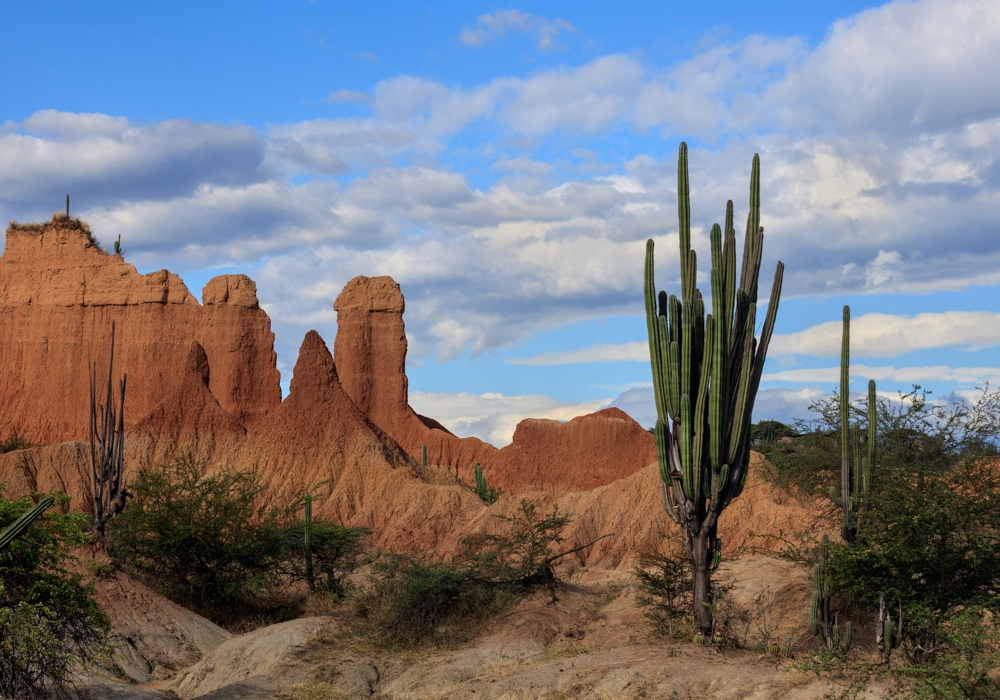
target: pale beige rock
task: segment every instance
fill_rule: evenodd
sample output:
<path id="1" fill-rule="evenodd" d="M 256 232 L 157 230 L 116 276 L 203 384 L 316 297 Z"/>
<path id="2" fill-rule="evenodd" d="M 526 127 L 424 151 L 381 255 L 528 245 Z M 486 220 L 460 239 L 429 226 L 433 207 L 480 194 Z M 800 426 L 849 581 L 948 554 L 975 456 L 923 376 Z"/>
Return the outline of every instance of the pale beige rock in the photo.
<path id="1" fill-rule="evenodd" d="M 294 665 L 296 656 L 316 633 L 330 627 L 329 619 L 313 617 L 298 619 L 262 628 L 224 642 L 180 675 L 171 687 L 180 697 L 186 700 L 253 677 L 278 678 L 288 672 L 290 666 Z"/>
<path id="2" fill-rule="evenodd" d="M 122 572 L 115 572 L 112 576 L 95 580 L 95 599 L 112 620 L 112 642 L 116 647 L 115 658 L 119 666 L 134 683 L 141 683 L 172 678 L 180 669 L 194 664 L 233 635 L 206 619 L 158 595 Z"/>

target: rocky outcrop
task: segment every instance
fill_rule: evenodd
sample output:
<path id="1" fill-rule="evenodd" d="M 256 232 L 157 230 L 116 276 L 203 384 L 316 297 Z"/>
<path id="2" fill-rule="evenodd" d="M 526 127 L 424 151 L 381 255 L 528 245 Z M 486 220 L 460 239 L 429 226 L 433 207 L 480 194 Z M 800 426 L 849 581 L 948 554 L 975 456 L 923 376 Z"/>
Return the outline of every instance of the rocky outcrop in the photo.
<path id="1" fill-rule="evenodd" d="M 608 409 L 564 423 L 552 420 L 526 419 L 517 425 L 512 444 L 500 449 L 475 438 L 458 438 L 434 420 L 419 415 L 408 405 L 408 385 L 405 369 L 407 346 L 403 318 L 406 303 L 398 284 L 389 277 L 356 277 L 347 283 L 333 306 L 339 318 L 334 356 L 344 389 L 358 407 L 410 454 L 419 457 L 426 444 L 429 462 L 469 480 L 475 463 L 480 462 L 489 484 L 502 486 L 509 494 L 540 488 L 557 492 L 594 488 L 631 475 L 655 459 L 655 438 L 619 409 Z"/>
<path id="2" fill-rule="evenodd" d="M 59 218 L 40 227 L 18 227 L 7 229 L 6 248 L 0 260 L 0 425 L 39 444 L 88 439 L 89 365 L 96 362 L 99 382 L 105 377 L 112 321 L 116 324 L 116 374 L 128 373 L 127 416 L 130 452 L 141 458 L 163 457 L 184 446 L 209 455 L 220 445 L 232 445 L 248 425 L 277 408 L 281 395 L 270 321 L 257 302 L 254 282 L 242 274 L 213 278 L 204 289 L 205 305 L 200 305 L 178 276 L 164 270 L 142 275 L 117 255 L 108 255 L 97 246 L 84 224 Z"/>
<path id="3" fill-rule="evenodd" d="M 131 469 L 187 451 L 213 465 L 256 470 L 272 485 L 271 497 L 286 500 L 307 489 L 315 493 L 315 515 L 371 528 L 376 547 L 454 553 L 464 538 L 504 526 L 501 518 L 517 515 L 520 499 L 504 498 L 489 508 L 455 479 L 454 470 L 468 483 L 472 466 L 480 461 L 490 482 L 545 509 L 555 506 L 573 517 L 565 545 L 576 547 L 610 531 L 617 534 L 576 555 L 586 565 L 626 566 L 640 545 L 672 527 L 660 504 L 653 437 L 619 409 L 608 409 L 566 422 L 530 419 L 518 425 L 512 444 L 501 450 L 473 438 L 458 438 L 432 420 L 418 415 L 408 406 L 402 293 L 391 278 L 354 278 L 336 300 L 339 328 L 333 356 L 317 332 L 305 335 L 287 397 L 281 402 L 269 320 L 258 304 L 254 283 L 243 275 L 220 276 L 207 283 L 200 305 L 177 276 L 163 271 L 142 276 L 119 257 L 101 252 L 83 226 L 63 219 L 33 229 L 9 228 L 0 272 L 0 423 L 44 446 L 0 455 L 0 478 L 8 496 L 58 490 L 71 494 L 76 508 L 90 509 L 91 491 L 87 419 L 89 395 L 88 362 L 97 361 L 100 381 L 110 346 L 110 322 L 116 322 L 116 371 L 129 373 L 126 407 L 127 458 Z M 778 499 L 780 493 L 752 477 L 743 496 L 722 519 L 721 530 L 725 548 L 749 541 L 748 528 L 793 530 L 809 511 Z M 414 459 L 426 443 L 432 466 L 423 469 Z"/>

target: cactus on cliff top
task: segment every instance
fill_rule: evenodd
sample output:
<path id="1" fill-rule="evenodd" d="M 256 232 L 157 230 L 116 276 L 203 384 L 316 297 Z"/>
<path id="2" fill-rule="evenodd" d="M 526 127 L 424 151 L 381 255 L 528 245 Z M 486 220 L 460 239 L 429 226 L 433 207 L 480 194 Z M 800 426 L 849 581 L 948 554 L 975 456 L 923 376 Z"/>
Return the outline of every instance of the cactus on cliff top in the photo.
<path id="1" fill-rule="evenodd" d="M 710 571 L 718 552 L 714 550 L 718 515 L 743 491 L 749 467 L 751 414 L 777 312 L 784 266 L 778 262 L 759 343 L 754 336 L 763 239 L 760 223 L 760 158 L 755 154 L 751 170 L 750 201 L 741 266 L 738 272 L 733 202 L 727 204 L 724 229 L 716 223 L 711 230 L 711 313 L 706 315 L 706 304 L 697 285 L 697 255 L 691 247 L 691 217 L 686 143 L 680 145 L 678 164 L 678 195 L 681 297 L 654 289 L 653 240 L 647 241 L 644 288 L 650 356 L 657 417 L 655 429 L 661 480 L 661 497 L 668 515 L 681 526 L 684 546 L 692 566 L 694 581 L 694 612 L 699 629 L 708 630 L 712 621 L 703 604 L 710 601 Z"/>

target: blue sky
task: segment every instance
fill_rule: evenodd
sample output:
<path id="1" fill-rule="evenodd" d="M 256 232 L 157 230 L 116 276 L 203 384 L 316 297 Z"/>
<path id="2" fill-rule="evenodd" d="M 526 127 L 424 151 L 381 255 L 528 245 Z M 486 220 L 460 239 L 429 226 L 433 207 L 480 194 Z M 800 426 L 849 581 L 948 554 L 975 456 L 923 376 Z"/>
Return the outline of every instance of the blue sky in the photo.
<path id="1" fill-rule="evenodd" d="M 646 237 L 657 240 L 658 286 L 673 290 L 677 276 L 676 151 L 681 139 L 690 143 L 695 247 L 707 253 L 706 232 L 731 198 L 745 217 L 750 159 L 761 153 L 766 282 L 778 258 L 786 264 L 784 295 L 756 418 L 808 417 L 807 404 L 833 390 L 842 304 L 854 310 L 854 390 L 873 377 L 887 396 L 918 382 L 940 396 L 971 396 L 982 381 L 1000 382 L 1000 81 L 1000 10 L 994 2 L 964 0 L 875 3 L 382 3 L 377 7 L 320 1 L 281 3 L 4 3 L 5 50 L 0 58 L 0 215 L 20 221 L 46 219 L 69 191 L 75 211 L 107 242 L 121 235 L 128 259 L 144 272 L 166 267 L 183 275 L 194 293 L 214 274 L 241 271 L 253 277 L 272 321 L 285 386 L 304 332 L 314 327 L 332 344 L 336 326 L 332 302 L 353 275 L 392 274 L 406 294 L 411 404 L 457 431 L 503 444 L 526 415 L 564 419 L 614 403 L 648 426 L 653 420 L 641 301 L 642 256 Z"/>

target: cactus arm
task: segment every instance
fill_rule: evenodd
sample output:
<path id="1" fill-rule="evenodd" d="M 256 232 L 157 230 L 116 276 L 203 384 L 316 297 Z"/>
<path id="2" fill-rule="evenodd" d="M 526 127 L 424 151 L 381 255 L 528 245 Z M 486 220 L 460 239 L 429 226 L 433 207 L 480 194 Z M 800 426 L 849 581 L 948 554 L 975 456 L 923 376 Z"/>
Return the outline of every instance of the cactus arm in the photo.
<path id="1" fill-rule="evenodd" d="M 694 501 L 700 489 L 698 479 L 700 475 L 700 468 L 696 470 L 692 464 L 691 433 L 691 418 L 690 397 L 685 393 L 681 398 L 681 419 L 680 423 L 681 441 L 680 445 L 684 492 L 688 501 Z"/>
<path id="2" fill-rule="evenodd" d="M 840 377 L 840 436 L 841 458 L 841 503 L 843 515 L 843 525 L 844 537 L 850 545 L 850 485 L 849 426 L 849 373 L 850 351 L 850 308 L 846 304 L 843 308 L 843 320 Z"/>
<path id="3" fill-rule="evenodd" d="M 688 253 L 691 243 L 691 225 L 689 179 L 688 162 L 688 151 L 686 143 L 682 142 L 679 148 L 678 159 L 678 209 L 680 260 L 682 285 L 686 282 L 688 275 Z"/>
<path id="4" fill-rule="evenodd" d="M 672 413 L 671 416 L 672 420 L 677 421 L 680 417 L 681 396 L 680 385 L 681 362 L 679 342 L 671 341 L 669 348 L 669 393 Z"/>
<path id="5" fill-rule="evenodd" d="M 751 414 L 761 379 L 770 342 L 776 322 L 782 288 L 784 267 L 783 263 L 778 262 L 776 266 L 766 313 L 759 343 L 755 349 L 753 379 L 751 386 L 749 411 Z"/>
<path id="6" fill-rule="evenodd" d="M 692 301 L 685 299 L 682 306 L 682 323 L 681 348 L 680 395 L 689 397 L 693 396 L 692 382 L 693 346 L 693 331 L 694 325 L 692 315 L 693 311 Z"/>
<path id="7" fill-rule="evenodd" d="M 42 515 L 45 511 L 54 504 L 54 497 L 48 496 L 19 517 L 16 521 L 0 533 L 0 553 L 4 550 L 17 538 L 24 534 L 36 519 Z"/>
<path id="8" fill-rule="evenodd" d="M 732 416 L 732 429 L 726 462 L 735 457 L 742 442 L 744 425 L 748 418 L 746 411 L 752 375 L 752 366 L 754 351 L 754 339 L 752 330 L 755 322 L 755 305 L 751 304 L 747 319 L 745 338 L 745 345 L 743 353 L 743 361 L 739 377 L 740 381 L 736 397 L 736 403 Z"/>
<path id="9" fill-rule="evenodd" d="M 703 467 L 708 471 L 712 471 L 710 463 L 706 464 L 704 458 L 705 434 L 708 429 L 706 421 L 709 393 L 709 382 L 707 378 L 711 372 L 713 345 L 712 335 L 714 322 L 713 315 L 708 315 L 705 319 L 705 339 L 702 349 L 702 358 L 700 370 L 702 377 L 698 389 L 697 399 L 695 404 L 694 423 L 696 430 L 693 447 L 693 462 L 700 471 Z M 709 486 L 709 476 L 705 475 L 702 480 L 705 488 Z M 706 498 L 712 498 L 711 494 L 706 494 Z"/>
<path id="10" fill-rule="evenodd" d="M 665 359 L 662 352 L 661 332 L 661 325 L 660 320 L 663 316 L 657 314 L 657 301 L 654 283 L 654 240 L 648 239 L 646 249 L 644 287 L 645 306 L 647 321 L 647 327 L 653 382 L 655 403 L 657 411 L 658 420 L 663 421 L 667 419 L 667 412 L 662 379 Z"/>
<path id="11" fill-rule="evenodd" d="M 728 367 L 726 325 L 713 320 L 712 360 L 710 369 L 711 382 L 709 432 L 711 465 L 714 471 L 720 469 L 724 461 L 723 449 L 728 395 L 726 373 Z M 721 282 L 718 270 L 712 270 L 713 319 L 723 319 L 726 315 L 722 306 Z"/>

